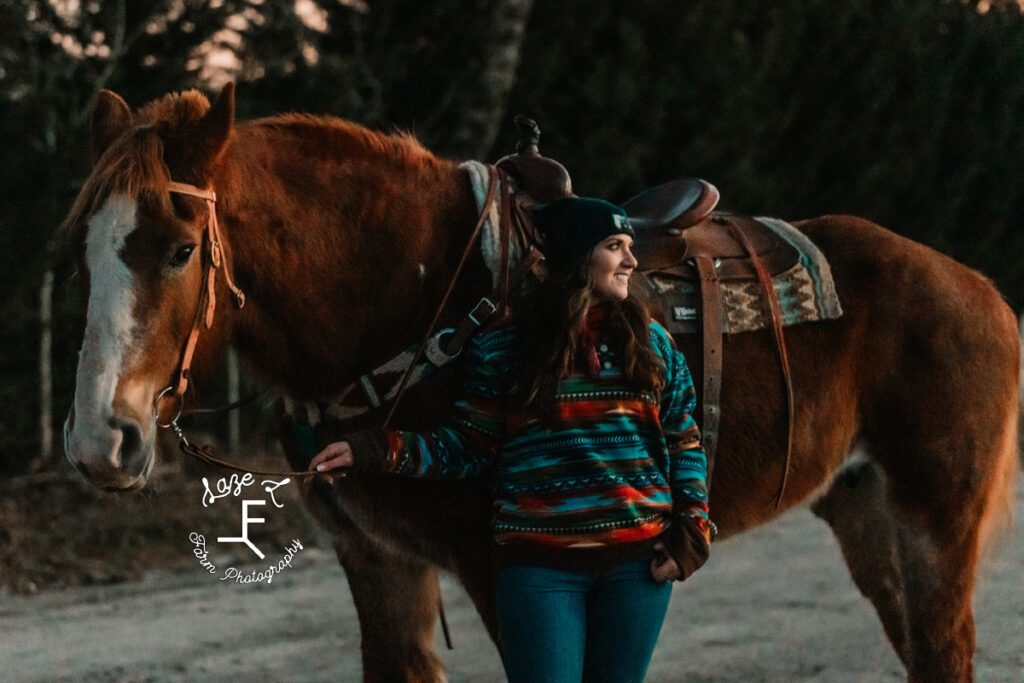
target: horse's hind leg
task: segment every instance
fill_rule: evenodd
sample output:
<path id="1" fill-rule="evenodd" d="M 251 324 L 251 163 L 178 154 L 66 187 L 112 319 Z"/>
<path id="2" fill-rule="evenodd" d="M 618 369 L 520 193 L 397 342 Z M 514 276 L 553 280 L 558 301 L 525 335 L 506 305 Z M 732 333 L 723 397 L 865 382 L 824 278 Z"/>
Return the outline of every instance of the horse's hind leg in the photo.
<path id="1" fill-rule="evenodd" d="M 911 516 L 908 522 L 896 525 L 897 556 L 906 624 L 906 640 L 903 656 L 910 680 L 932 681 L 936 680 L 973 681 L 973 657 L 975 641 L 972 601 L 979 547 L 977 531 L 960 527 L 955 523 L 937 533 Z"/>
<path id="2" fill-rule="evenodd" d="M 828 522 L 836 536 L 857 587 L 874 605 L 887 635 L 912 680 L 972 681 L 975 638 L 972 603 L 976 567 L 982 546 L 1010 502 L 1016 467 L 1017 402 L 1015 396 L 983 405 L 994 413 L 986 416 L 962 414 L 955 424 L 933 425 L 929 439 L 919 439 L 916 448 L 910 448 L 920 425 L 890 423 L 890 434 L 871 450 L 872 459 L 853 457 L 840 470 L 827 492 L 812 505 L 813 512 Z"/>
<path id="3" fill-rule="evenodd" d="M 884 472 L 874 463 L 858 455 L 847 461 L 833 480 L 827 492 L 811 505 L 812 512 L 827 522 L 835 535 L 856 586 L 875 607 L 889 641 L 908 670 L 906 600 L 899 562 L 898 541 L 899 531 L 889 503 Z"/>
<path id="4" fill-rule="evenodd" d="M 953 371 L 935 372 L 926 379 L 919 374 L 909 376 L 903 388 L 889 387 L 888 395 L 893 399 L 880 407 L 885 419 L 874 424 L 868 435 L 873 460 L 885 471 L 884 503 L 878 510 L 891 512 L 890 522 L 879 512 L 879 527 L 887 553 L 880 575 L 887 584 L 873 600 L 912 680 L 972 681 L 975 634 L 972 606 L 976 569 L 983 543 L 1013 495 L 1013 478 L 1017 468 L 1016 441 L 1018 412 L 1016 357 L 1000 369 L 999 356 L 994 350 L 984 357 L 990 373 L 976 367 L 967 380 Z M 851 569 L 865 583 L 873 568 L 852 562 Z M 901 611 L 903 624 L 893 616 Z"/>

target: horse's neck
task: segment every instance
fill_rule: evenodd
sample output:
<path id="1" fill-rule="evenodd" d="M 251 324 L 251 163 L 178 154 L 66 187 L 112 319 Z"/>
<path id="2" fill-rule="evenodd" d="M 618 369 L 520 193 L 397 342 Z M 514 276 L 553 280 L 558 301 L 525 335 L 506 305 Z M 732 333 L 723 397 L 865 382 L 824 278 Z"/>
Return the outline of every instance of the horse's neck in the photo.
<path id="1" fill-rule="evenodd" d="M 276 150 L 272 164 L 263 159 L 258 169 L 245 163 L 253 151 L 241 149 L 237 159 L 224 162 L 225 184 L 232 194 L 224 202 L 226 237 L 233 251 L 232 264 L 240 283 L 248 283 L 249 304 L 237 315 L 233 338 L 241 353 L 276 384 L 298 398 L 329 395 L 419 339 L 438 306 L 475 222 L 476 209 L 464 172 L 449 162 L 420 167 L 364 158 L 325 163 L 323 159 L 297 157 L 288 150 Z M 477 255 L 468 266 L 448 310 L 468 309 L 469 301 L 486 293 L 487 275 Z"/>

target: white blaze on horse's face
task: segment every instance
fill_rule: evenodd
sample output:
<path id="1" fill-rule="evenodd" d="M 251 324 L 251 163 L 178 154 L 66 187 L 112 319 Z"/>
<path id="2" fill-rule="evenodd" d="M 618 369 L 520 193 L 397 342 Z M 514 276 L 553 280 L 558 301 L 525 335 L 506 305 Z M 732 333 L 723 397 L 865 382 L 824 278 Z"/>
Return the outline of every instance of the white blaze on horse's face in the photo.
<path id="1" fill-rule="evenodd" d="M 152 466 L 152 420 L 138 405 L 146 406 L 147 392 L 120 386 L 121 378 L 133 355 L 133 341 L 138 338 L 137 325 L 133 317 L 135 301 L 135 277 L 121 257 L 127 236 L 137 227 L 137 203 L 126 195 L 112 195 L 89 221 L 85 241 L 85 260 L 90 284 L 85 335 L 79 357 L 74 403 L 65 426 L 65 448 L 69 459 L 85 476 L 101 486 L 120 489 L 142 487 Z"/>

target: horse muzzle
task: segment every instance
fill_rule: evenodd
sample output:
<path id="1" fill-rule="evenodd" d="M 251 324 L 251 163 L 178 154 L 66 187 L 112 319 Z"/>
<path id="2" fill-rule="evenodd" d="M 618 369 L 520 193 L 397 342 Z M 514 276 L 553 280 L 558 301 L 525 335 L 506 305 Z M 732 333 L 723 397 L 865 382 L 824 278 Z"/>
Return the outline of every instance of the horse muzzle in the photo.
<path id="1" fill-rule="evenodd" d="M 144 487 L 153 466 L 155 446 L 152 437 L 146 440 L 144 427 L 134 418 L 111 415 L 103 419 L 90 420 L 90 424 L 76 424 L 75 410 L 72 406 L 64 425 L 65 455 L 75 468 L 87 481 L 101 489 L 113 491 L 135 490 Z M 149 435 L 153 434 L 155 430 L 149 429 Z"/>

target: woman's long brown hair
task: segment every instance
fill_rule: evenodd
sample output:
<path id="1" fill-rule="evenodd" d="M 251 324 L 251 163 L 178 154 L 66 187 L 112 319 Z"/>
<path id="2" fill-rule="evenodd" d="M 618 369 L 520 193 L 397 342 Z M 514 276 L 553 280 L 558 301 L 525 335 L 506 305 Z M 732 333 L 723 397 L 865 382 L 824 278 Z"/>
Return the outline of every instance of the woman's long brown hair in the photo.
<path id="1" fill-rule="evenodd" d="M 516 384 L 511 388 L 510 398 L 512 407 L 543 411 L 553 398 L 557 382 L 583 367 L 585 350 L 582 343 L 588 308 L 594 302 L 593 283 L 588 276 L 589 254 L 580 263 L 563 273 L 553 273 L 533 292 L 525 296 L 516 307 L 515 319 L 522 334 Z M 626 386 L 639 393 L 651 393 L 657 401 L 666 380 L 664 363 L 651 345 L 647 310 L 631 295 L 623 300 L 608 303 L 607 328 L 610 342 L 617 355 Z"/>

